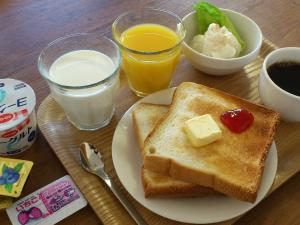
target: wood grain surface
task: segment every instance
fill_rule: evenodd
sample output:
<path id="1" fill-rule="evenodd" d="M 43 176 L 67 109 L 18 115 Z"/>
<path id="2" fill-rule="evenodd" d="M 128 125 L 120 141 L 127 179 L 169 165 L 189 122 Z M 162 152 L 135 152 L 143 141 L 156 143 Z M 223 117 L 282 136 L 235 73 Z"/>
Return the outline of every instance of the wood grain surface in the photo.
<path id="1" fill-rule="evenodd" d="M 197 0 L 147 0 L 143 1 L 131 0 L 60 0 L 56 1 L 50 0 L 0 0 L 0 78 L 9 77 L 22 80 L 30 84 L 36 92 L 38 104 L 50 93 L 45 81 L 41 79 L 36 66 L 38 54 L 45 45 L 51 41 L 66 34 L 80 32 L 98 32 L 111 38 L 111 24 L 119 14 L 128 10 L 146 6 L 168 9 L 176 13 L 181 17 L 191 11 L 191 5 Z M 265 37 L 280 47 L 291 46 L 299 46 L 300 42 L 300 4 L 299 0 L 264 0 L 233 0 L 229 1 L 221 0 L 210 1 L 220 6 L 240 12 L 255 20 L 260 27 Z M 289 224 L 300 224 L 300 210 L 299 206 L 300 198 L 300 173 L 297 174 L 256 207 L 236 222 L 236 224 Z M 26 195 L 66 174 L 65 170 L 41 134 L 35 144 L 27 151 L 15 157 L 34 161 L 34 167 L 21 196 Z M 102 224 L 89 206 L 60 222 L 60 224 Z M 184 59 L 176 71 L 173 85 L 175 86 L 193 76 L 197 77 L 198 72 L 191 67 Z M 123 112 L 138 99 L 130 91 L 124 84 L 120 90 L 119 106 L 118 111 Z M 204 84 L 225 82 L 226 78 L 216 78 L 205 76 L 199 76 L 196 81 Z M 291 143 L 283 138 L 281 142 L 277 143 L 278 148 L 288 146 L 295 151 L 299 148 L 299 143 L 295 141 Z M 229 90 L 225 88 L 224 90 L 234 94 L 248 98 L 246 89 L 240 92 L 234 88 Z M 11 224 L 5 212 L 0 212 L 0 224 Z M 284 157 L 287 162 L 292 162 L 296 160 L 300 163 L 300 159 L 291 154 Z M 288 127 L 282 126 L 282 136 L 289 132 Z M 297 124 L 292 124 L 295 130 L 299 128 Z M 126 219 L 123 224 L 128 224 Z"/>

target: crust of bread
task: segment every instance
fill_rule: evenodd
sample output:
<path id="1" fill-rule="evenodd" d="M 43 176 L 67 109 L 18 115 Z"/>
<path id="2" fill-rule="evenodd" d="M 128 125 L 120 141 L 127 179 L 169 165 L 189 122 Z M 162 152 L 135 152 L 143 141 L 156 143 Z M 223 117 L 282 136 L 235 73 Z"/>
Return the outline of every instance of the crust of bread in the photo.
<path id="1" fill-rule="evenodd" d="M 185 82 L 178 86 L 174 94 L 171 106 L 167 114 L 162 121 L 160 121 L 147 137 L 144 146 L 144 167 L 152 171 L 180 180 L 213 188 L 215 190 L 243 201 L 254 202 L 256 199 L 264 167 L 265 160 L 267 155 L 280 119 L 279 113 L 272 110 L 218 90 L 201 85 L 189 82 Z M 241 155 L 242 162 L 229 157 L 223 157 L 220 152 L 225 144 L 221 141 L 210 144 L 208 147 L 196 149 L 190 145 L 184 135 L 178 138 L 183 142 L 175 142 L 169 138 L 170 144 L 165 144 L 166 148 L 171 148 L 173 143 L 173 148 L 181 146 L 183 155 L 192 152 L 196 157 L 201 158 L 197 156 L 208 152 L 213 156 L 215 154 L 220 157 L 214 162 L 208 157 L 204 159 L 209 168 L 214 163 L 217 170 L 195 165 L 188 165 L 180 160 L 167 154 L 163 156 L 164 151 L 169 149 L 157 149 L 158 145 L 156 142 L 158 138 L 165 139 L 160 135 L 165 134 L 164 128 L 173 121 L 175 112 L 181 107 L 188 107 L 196 115 L 199 110 L 200 115 L 206 108 L 206 102 L 201 99 L 206 97 L 211 97 L 211 102 L 206 113 L 213 113 L 216 121 L 220 119 L 216 116 L 220 116 L 223 111 L 219 111 L 223 101 L 226 109 L 231 111 L 230 106 L 237 108 L 244 108 L 253 113 L 255 119 L 252 127 L 240 134 L 236 134 L 230 133 L 226 127 L 218 121 L 222 129 L 223 136 L 228 137 L 229 141 L 233 149 L 226 152 L 235 156 Z M 243 139 L 248 139 L 247 142 L 235 141 L 235 135 L 240 135 Z M 200 96 L 191 97 L 190 89 L 197 93 L 198 91 Z M 188 102 L 184 102 L 186 98 L 190 98 Z M 240 180 L 235 177 L 238 173 Z M 240 150 L 245 148 L 245 152 Z M 179 104 L 187 104 L 187 106 Z M 245 175 L 242 178 L 241 174 Z"/>
<path id="2" fill-rule="evenodd" d="M 141 178 L 146 198 L 161 197 L 203 197 L 211 195 L 219 195 L 221 194 L 210 188 L 177 180 L 169 176 L 165 176 L 151 171 L 144 168 L 142 168 L 141 173 Z M 157 122 L 164 116 L 169 108 L 170 106 L 147 103 L 141 103 L 133 110 L 132 117 L 133 127 L 141 149 L 143 149 L 144 141 L 146 137 L 154 127 Z M 143 118 L 145 120 L 140 122 L 141 118 L 141 114 L 143 114 L 152 109 L 152 113 Z M 142 128 L 142 124 L 147 126 L 143 127 Z"/>
<path id="3" fill-rule="evenodd" d="M 169 176 L 165 176 L 154 173 L 151 175 L 149 170 L 142 168 L 141 175 L 145 196 L 146 198 L 161 197 L 168 197 L 166 198 L 173 197 L 206 197 L 212 195 L 220 194 L 210 188 L 202 186 L 181 181 L 175 180 Z"/>
<path id="4" fill-rule="evenodd" d="M 154 127 L 158 120 L 159 120 L 165 115 L 169 108 L 169 106 L 160 104 L 145 103 L 141 103 L 136 106 L 132 113 L 132 122 L 134 130 L 135 133 L 140 147 L 141 152 L 143 155 L 143 150 L 144 142 L 146 137 L 143 137 L 141 128 L 138 124 L 139 120 L 137 113 L 142 113 L 145 108 L 154 108 L 158 110 L 162 111 L 162 115 L 156 115 L 158 114 L 151 115 L 151 118 L 149 118 L 150 116 L 146 119 L 149 120 L 146 122 L 151 122 L 153 125 L 152 129 L 148 132 L 150 133 Z"/>

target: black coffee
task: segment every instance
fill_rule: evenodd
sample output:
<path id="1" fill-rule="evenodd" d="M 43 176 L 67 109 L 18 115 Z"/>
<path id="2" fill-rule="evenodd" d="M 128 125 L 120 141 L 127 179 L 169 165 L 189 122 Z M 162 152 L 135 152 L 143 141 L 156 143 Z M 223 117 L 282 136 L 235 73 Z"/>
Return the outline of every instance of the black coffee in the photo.
<path id="1" fill-rule="evenodd" d="M 279 62 L 271 65 L 267 70 L 270 77 L 273 81 L 276 84 L 281 88 L 290 93 L 295 95 L 300 96 L 300 62 L 296 62 L 290 61 L 292 62 Z"/>

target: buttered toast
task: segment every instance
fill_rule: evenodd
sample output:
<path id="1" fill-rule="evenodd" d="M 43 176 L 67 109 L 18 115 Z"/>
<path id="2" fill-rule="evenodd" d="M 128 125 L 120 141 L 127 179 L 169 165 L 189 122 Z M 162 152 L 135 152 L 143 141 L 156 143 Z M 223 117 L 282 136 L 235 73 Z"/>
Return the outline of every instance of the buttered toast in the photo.
<path id="1" fill-rule="evenodd" d="M 146 139 L 144 146 L 144 167 L 149 170 L 181 180 L 192 183 L 210 187 L 217 191 L 244 201 L 255 202 L 261 179 L 265 160 L 271 144 L 279 119 L 279 114 L 274 111 L 220 91 L 209 87 L 189 82 L 184 82 L 178 86 L 174 94 L 171 106 L 166 116 L 155 127 Z M 222 131 L 222 138 L 210 144 L 200 147 L 194 147 L 189 140 L 183 128 L 186 121 L 193 118 L 205 114 L 210 114 Z M 241 133 L 235 133 L 231 131 L 221 122 L 220 117 L 224 112 L 234 109 L 244 109 L 252 113 L 254 120 L 252 125 L 246 130 Z"/>
<path id="2" fill-rule="evenodd" d="M 198 185 L 180 181 L 168 176 L 161 175 L 143 168 L 142 167 L 141 176 L 144 189 L 145 197 L 177 197 L 206 196 L 217 193 L 213 189 Z M 147 103 L 140 103 L 133 111 L 132 116 L 134 127 L 135 132 L 141 149 L 143 149 L 144 141 L 148 135 L 155 126 L 158 121 L 168 112 L 168 106 L 164 105 L 158 105 Z"/>

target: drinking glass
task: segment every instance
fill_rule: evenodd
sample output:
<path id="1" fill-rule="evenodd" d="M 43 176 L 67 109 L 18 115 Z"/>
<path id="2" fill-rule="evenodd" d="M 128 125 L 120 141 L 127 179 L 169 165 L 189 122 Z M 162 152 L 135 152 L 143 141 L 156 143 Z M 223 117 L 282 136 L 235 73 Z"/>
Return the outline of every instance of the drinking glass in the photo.
<path id="1" fill-rule="evenodd" d="M 95 130 L 105 126 L 109 123 L 114 113 L 115 107 L 115 96 L 119 83 L 119 71 L 121 59 L 119 47 L 111 40 L 103 36 L 96 34 L 81 33 L 79 34 L 72 34 L 57 39 L 46 46 L 42 51 L 38 59 L 38 68 L 41 75 L 47 82 L 50 88 L 52 96 L 64 111 L 69 121 L 77 128 L 81 130 Z M 99 80 L 93 83 L 86 83 L 90 75 L 95 75 L 93 70 L 87 70 L 80 79 L 78 84 L 74 85 L 72 79 L 66 80 L 62 83 L 59 83 L 51 77 L 50 70 L 52 65 L 60 57 L 78 50 L 89 50 L 100 54 L 105 55 L 111 59 L 112 65 L 108 73 L 104 75 L 105 79 L 102 79 L 99 75 Z M 102 61 L 97 59 L 99 62 L 95 66 L 100 68 L 104 66 Z M 86 60 L 84 57 L 82 61 Z"/>
<path id="2" fill-rule="evenodd" d="M 127 12 L 119 16 L 114 22 L 112 26 L 112 30 L 113 38 L 121 48 L 122 56 L 122 67 L 127 77 L 128 82 L 131 89 L 135 94 L 142 97 L 157 91 L 168 88 L 171 83 L 174 71 L 179 60 L 181 45 L 185 35 L 185 31 L 181 19 L 174 13 L 168 11 L 146 8 L 141 10 Z M 139 25 L 150 25 L 160 25 L 174 33 L 176 36 L 176 43 L 170 47 L 161 49 L 157 51 L 143 51 L 127 46 L 124 42 L 124 32 Z M 141 45 L 150 45 L 141 39 L 136 41 L 136 44 Z"/>

